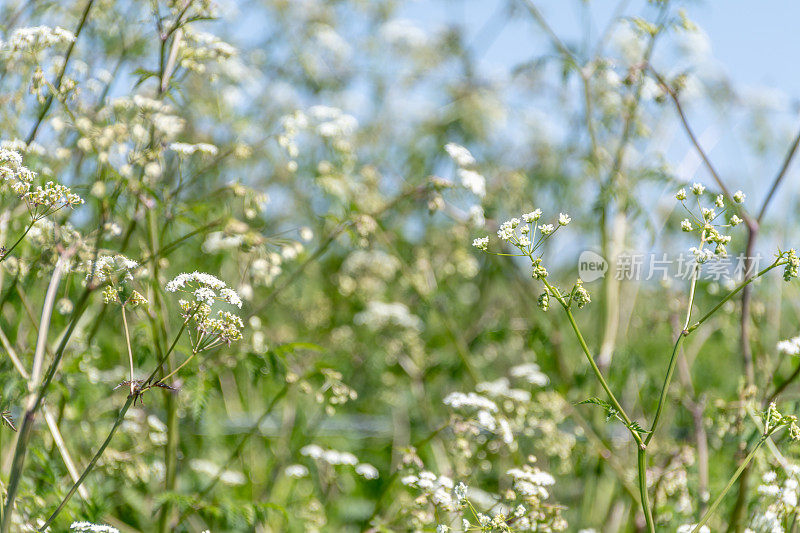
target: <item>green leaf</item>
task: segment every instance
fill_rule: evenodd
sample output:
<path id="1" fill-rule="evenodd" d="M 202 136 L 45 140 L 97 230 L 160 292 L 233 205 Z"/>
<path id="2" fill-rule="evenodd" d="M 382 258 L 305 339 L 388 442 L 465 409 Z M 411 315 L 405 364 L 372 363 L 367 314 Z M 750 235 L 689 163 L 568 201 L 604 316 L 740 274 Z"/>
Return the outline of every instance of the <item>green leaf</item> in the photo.
<path id="1" fill-rule="evenodd" d="M 590 404 L 599 406 L 603 408 L 606 412 L 606 421 L 608 421 L 612 418 L 616 418 L 622 421 L 616 408 L 608 402 L 597 397 L 593 397 L 586 400 L 577 403 L 577 405 Z"/>

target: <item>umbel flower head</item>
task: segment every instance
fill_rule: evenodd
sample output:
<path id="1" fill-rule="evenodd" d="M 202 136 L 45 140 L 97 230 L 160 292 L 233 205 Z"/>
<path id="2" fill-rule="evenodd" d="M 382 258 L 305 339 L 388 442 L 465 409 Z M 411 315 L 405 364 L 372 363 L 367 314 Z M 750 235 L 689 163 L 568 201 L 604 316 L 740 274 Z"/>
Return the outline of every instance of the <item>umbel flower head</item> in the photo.
<path id="1" fill-rule="evenodd" d="M 791 279 L 798 277 L 800 268 L 800 259 L 797 255 L 795 249 L 791 249 L 786 252 L 782 254 L 787 261 L 784 271 L 784 281 L 791 281 Z"/>
<path id="2" fill-rule="evenodd" d="M 783 427 L 788 427 L 789 437 L 794 441 L 800 440 L 800 428 L 797 424 L 797 417 L 793 415 L 782 415 L 777 409 L 775 402 L 772 402 L 762 414 L 762 418 L 764 422 L 764 435 L 770 435 Z"/>
<path id="3" fill-rule="evenodd" d="M 11 190 L 21 199 L 25 202 L 33 220 L 41 219 L 65 207 L 73 208 L 84 203 L 83 199 L 74 193 L 66 186 L 50 181 L 41 186 L 32 186 L 37 174 L 22 165 L 22 156 L 16 151 L 0 148 L 0 177 Z"/>
<path id="4" fill-rule="evenodd" d="M 539 208 L 521 215 L 521 218 L 513 218 L 500 225 L 497 235 L 502 241 L 507 242 L 517 248 L 521 253 L 512 255 L 529 257 L 534 260 L 533 255 L 544 243 L 550 237 L 560 228 L 567 225 L 571 222 L 571 218 L 565 213 L 560 213 L 556 223 L 539 223 L 543 213 Z M 500 255 L 510 255 L 508 254 L 499 254 L 489 251 L 489 236 L 473 240 L 473 246 L 485 252 Z"/>
<path id="5" fill-rule="evenodd" d="M 241 308 L 242 302 L 238 294 L 224 283 L 213 275 L 196 271 L 192 273 L 182 273 L 166 284 L 166 292 L 178 292 L 191 295 L 192 299 L 180 299 L 179 303 L 185 323 L 193 322 L 197 334 L 192 340 L 193 350 L 197 352 L 213 348 L 221 344 L 229 345 L 242 338 L 241 331 L 243 323 L 239 315 L 220 309 L 214 317 L 212 313 L 212 306 L 217 302 L 223 302 Z"/>
<path id="6" fill-rule="evenodd" d="M 86 273 L 86 282 L 90 284 L 106 284 L 103 290 L 104 303 L 118 303 L 123 306 L 134 307 L 148 304 L 147 299 L 139 292 L 131 288 L 130 283 L 133 279 L 133 274 L 139 266 L 137 262 L 119 254 L 114 255 L 102 255 L 95 261 L 88 261 L 84 267 Z"/>
<path id="7" fill-rule="evenodd" d="M 691 194 L 696 201 L 696 209 L 692 206 L 687 206 L 688 197 L 686 189 L 682 188 L 676 193 L 675 197 L 681 204 L 689 216 L 681 221 L 681 228 L 683 232 L 696 234 L 699 238 L 699 245 L 690 249 L 698 265 L 716 258 L 722 258 L 728 256 L 726 247 L 730 242 L 732 237 L 722 232 L 739 224 L 743 221 L 734 213 L 726 220 L 722 216 L 728 211 L 723 194 L 716 195 L 710 205 L 704 206 L 702 200 L 706 193 L 706 187 L 699 183 L 694 183 L 690 189 Z M 738 190 L 733 196 L 734 203 L 741 204 L 745 198 L 745 194 Z"/>
<path id="8" fill-rule="evenodd" d="M 501 223 L 496 234 L 500 240 L 508 243 L 517 249 L 519 253 L 504 253 L 489 251 L 490 238 L 488 236 L 474 239 L 473 246 L 480 250 L 493 255 L 528 257 L 531 261 L 531 274 L 533 278 L 542 281 L 546 289 L 538 298 L 538 305 L 543 311 L 548 311 L 551 295 L 566 308 L 572 307 L 573 302 L 578 308 L 582 308 L 592 300 L 588 292 L 584 287 L 581 280 L 577 281 L 570 293 L 562 293 L 547 282 L 548 272 L 543 263 L 541 253 L 537 254 L 544 242 L 553 236 L 560 228 L 568 225 L 572 219 L 568 214 L 559 213 L 557 220 L 553 223 L 542 222 L 542 209 L 536 209 Z"/>

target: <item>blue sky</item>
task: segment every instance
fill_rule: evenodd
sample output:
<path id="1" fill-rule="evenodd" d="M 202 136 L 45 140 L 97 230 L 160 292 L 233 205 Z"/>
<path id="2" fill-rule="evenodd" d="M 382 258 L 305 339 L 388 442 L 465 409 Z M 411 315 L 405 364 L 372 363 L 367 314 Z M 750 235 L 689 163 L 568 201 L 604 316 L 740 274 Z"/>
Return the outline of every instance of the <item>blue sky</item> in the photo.
<path id="1" fill-rule="evenodd" d="M 734 81 L 743 85 L 764 85 L 779 89 L 793 96 L 800 94 L 800 71 L 795 67 L 800 49 L 800 33 L 796 25 L 800 17 L 800 2 L 789 0 L 718 0 L 690 3 L 686 8 L 689 15 L 709 36 L 714 54 Z M 484 28 L 484 35 L 493 35 L 492 18 L 507 4 L 507 0 L 462 0 L 447 2 L 436 0 L 418 0 L 409 7 L 405 14 L 420 25 L 426 27 L 451 21 L 465 23 L 471 29 L 473 38 Z M 540 32 L 532 23 L 519 19 L 509 23 L 500 22 L 501 30 L 482 58 L 486 68 L 490 71 L 507 67 L 530 56 L 533 47 L 542 44 Z M 580 25 L 579 0 L 540 0 L 536 3 L 558 34 L 567 38 L 578 35 Z M 589 2 L 594 19 L 602 21 L 608 20 L 618 4 L 616 0 L 596 0 Z M 631 0 L 629 12 L 634 12 L 645 3 L 640 0 Z"/>
<path id="2" fill-rule="evenodd" d="M 769 116 L 768 128 L 774 133 L 773 151 L 763 157 L 744 147 L 752 125 L 733 109 L 720 116 L 709 112 L 708 104 L 687 106 L 689 117 L 695 131 L 730 188 L 746 190 L 750 206 L 759 206 L 797 129 L 800 98 L 800 71 L 797 67 L 800 50 L 800 32 L 796 26 L 800 16 L 800 2 L 793 0 L 718 0 L 711 1 L 681 2 L 689 17 L 707 34 L 712 59 L 707 68 L 721 71 L 739 91 L 745 101 L 753 102 L 753 94 L 784 95 L 782 112 Z M 481 50 L 480 60 L 484 76 L 492 78 L 494 72 L 503 80 L 510 67 L 543 53 L 552 48 L 539 27 L 526 16 L 509 21 L 502 10 L 509 0 L 416 0 L 401 14 L 423 28 L 430 29 L 449 23 L 464 24 L 469 30 L 469 43 Z M 580 5 L 589 2 L 595 35 L 603 29 L 618 5 L 618 0 L 533 0 L 555 31 L 565 42 L 578 42 L 583 30 Z M 685 170 L 678 173 L 681 179 L 712 182 L 683 131 L 676 124 L 662 147 L 676 166 Z M 779 227 L 778 233 L 789 231 L 784 214 L 795 212 L 800 191 L 800 163 L 796 160 L 771 208 L 770 223 Z M 645 0 L 629 0 L 626 14 L 643 14 L 647 7 Z M 668 51 L 665 56 L 655 58 L 656 67 L 666 70 L 671 66 Z M 671 200 L 674 191 L 664 190 L 664 196 Z"/>

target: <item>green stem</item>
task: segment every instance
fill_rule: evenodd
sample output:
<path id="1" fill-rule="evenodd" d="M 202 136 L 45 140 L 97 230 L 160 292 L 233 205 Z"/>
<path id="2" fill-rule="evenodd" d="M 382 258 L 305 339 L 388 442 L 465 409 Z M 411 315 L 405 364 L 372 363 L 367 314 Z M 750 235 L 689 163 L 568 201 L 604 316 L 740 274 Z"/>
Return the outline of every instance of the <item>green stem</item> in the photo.
<path id="1" fill-rule="evenodd" d="M 162 378 L 159 379 L 159 382 L 164 382 L 174 375 L 184 367 L 188 363 L 192 360 L 197 353 L 197 351 L 193 351 L 191 355 L 182 363 L 168 374 Z"/>
<path id="2" fill-rule="evenodd" d="M 711 505 L 708 510 L 698 523 L 697 523 L 691 533 L 699 533 L 701 527 L 706 524 L 720 504 L 722 500 L 727 493 L 756 454 L 758 450 L 768 437 L 767 435 L 762 435 L 761 437 L 742 463 L 730 479 L 726 486 L 723 490 Z"/>
<path id="3" fill-rule="evenodd" d="M 660 420 L 663 409 L 670 384 L 676 366 L 678 354 L 682 343 L 686 335 L 685 331 L 679 333 L 679 335 L 672 352 L 668 366 L 667 371 L 659 398 L 655 415 L 648 435 L 645 440 L 645 444 L 649 444 L 652 439 Z"/>
<path id="4" fill-rule="evenodd" d="M 663 409 L 668 391 L 677 361 L 677 356 L 684 338 L 696 329 L 707 320 L 728 301 L 746 286 L 775 268 L 785 263 L 779 257 L 774 263 L 741 283 L 724 297 L 710 310 L 691 326 L 688 326 L 691 315 L 691 308 L 695 291 L 696 275 L 694 276 L 684 330 L 680 333 L 678 338 L 675 343 L 659 398 L 656 413 L 648 435 L 644 442 L 648 444 L 652 439 L 663 411 Z"/>
<path id="5" fill-rule="evenodd" d="M 37 530 L 41 532 L 45 531 L 61 512 L 71 498 L 91 472 L 111 441 L 115 433 L 124 419 L 126 413 L 136 397 L 135 395 L 129 395 L 126 402 L 120 410 L 114 424 L 105 440 L 93 457 L 79 478 L 73 485 L 67 494 L 65 495 L 57 509 L 53 512 L 46 522 Z"/>
<path id="6" fill-rule="evenodd" d="M 609 398 L 614 408 L 617 410 L 639 446 L 643 446 L 643 442 L 639 434 L 631 428 L 632 421 L 622 407 L 611 390 L 595 361 L 583 337 L 571 311 L 568 305 L 558 291 L 544 279 L 542 280 L 549 292 L 555 296 L 564 309 L 571 326 L 582 349 L 596 377 Z"/>
<path id="7" fill-rule="evenodd" d="M 777 267 L 785 264 L 785 261 L 781 261 L 781 257 L 773 263 L 773 264 L 759 272 L 754 276 L 747 279 L 741 283 L 734 289 L 730 292 L 708 312 L 690 327 L 686 328 L 686 332 L 691 333 L 709 318 L 722 306 L 745 287 L 760 277 Z"/>
<path id="8" fill-rule="evenodd" d="M 647 526 L 650 533 L 655 533 L 654 522 L 648 496 L 646 468 L 646 448 L 640 447 L 637 452 L 638 460 L 638 478 L 642 509 L 644 513 Z"/>
<path id="9" fill-rule="evenodd" d="M 2 256 L 0 256 L 0 262 L 4 261 L 11 253 L 22 241 L 29 232 L 33 227 L 36 221 L 34 218 L 26 228 L 22 234 L 13 245 L 2 253 Z"/>

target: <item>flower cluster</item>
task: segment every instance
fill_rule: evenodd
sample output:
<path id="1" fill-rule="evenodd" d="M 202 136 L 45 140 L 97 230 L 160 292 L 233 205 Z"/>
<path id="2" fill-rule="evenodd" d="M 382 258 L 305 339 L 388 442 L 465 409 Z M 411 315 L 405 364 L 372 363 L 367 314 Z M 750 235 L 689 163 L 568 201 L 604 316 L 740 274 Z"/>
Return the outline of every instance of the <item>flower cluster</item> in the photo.
<path id="1" fill-rule="evenodd" d="M 444 403 L 452 410 L 450 427 L 454 435 L 453 448 L 465 460 L 487 453 L 496 453 L 503 449 L 516 450 L 520 447 L 516 439 L 535 438 L 537 443 L 551 457 L 566 460 L 577 442 L 571 429 L 559 425 L 564 418 L 567 405 L 556 393 L 540 388 L 548 385 L 549 381 L 534 362 L 510 368 L 509 376 L 478 383 L 475 387 L 475 392 L 455 392 L 445 396 Z"/>
<path id="2" fill-rule="evenodd" d="M 49 181 L 43 186 L 38 186 L 34 189 L 27 192 L 20 197 L 28 204 L 29 209 L 35 218 L 45 216 L 66 207 L 74 208 L 75 206 L 83 204 L 84 200 L 70 191 L 69 187 Z M 41 212 L 38 210 L 44 208 Z"/>
<path id="3" fill-rule="evenodd" d="M 74 193 L 66 186 L 50 181 L 43 186 L 32 186 L 37 174 L 22 165 L 22 156 L 16 151 L 0 147 L 0 177 L 17 196 L 25 202 L 33 219 L 37 220 L 49 215 L 65 207 L 71 208 L 84 203 L 83 199 Z"/>
<path id="4" fill-rule="evenodd" d="M 544 312 L 549 309 L 551 297 L 555 297 L 565 308 L 571 307 L 573 303 L 580 309 L 592 301 L 590 295 L 583 285 L 582 280 L 578 279 L 569 293 L 562 294 L 559 290 L 551 286 L 546 280 L 549 274 L 543 263 L 541 254 L 535 255 L 547 239 L 553 236 L 560 228 L 569 225 L 572 219 L 568 214 L 560 213 L 556 221 L 552 223 L 540 223 L 542 216 L 542 209 L 537 209 L 499 224 L 497 234 L 499 238 L 517 248 L 520 253 L 508 254 L 489 251 L 489 237 L 476 238 L 473 242 L 474 247 L 487 253 L 495 255 L 506 255 L 527 257 L 531 260 L 532 272 L 532 277 L 543 282 L 546 288 L 538 298 L 537 304 Z"/>
<path id="5" fill-rule="evenodd" d="M 301 456 L 302 455 L 331 466 L 353 466 L 355 473 L 368 480 L 378 479 L 379 475 L 378 471 L 372 464 L 360 462 L 356 456 L 348 452 L 343 452 L 331 449 L 325 449 L 315 444 L 309 444 L 300 449 Z M 298 477 L 301 472 L 300 468 L 295 468 L 293 473 L 289 473 L 289 468 L 287 467 L 286 473 Z M 296 465 L 296 467 L 302 467 L 302 465 Z"/>
<path id="6" fill-rule="evenodd" d="M 455 486 L 454 481 L 449 477 L 445 475 L 438 476 L 430 471 L 423 470 L 415 474 L 410 474 L 403 477 L 400 480 L 403 485 L 417 489 L 422 493 L 418 500 L 428 500 L 436 506 L 448 511 L 454 511 L 464 502 L 466 495 L 466 487 L 460 483 L 457 491 L 454 490 Z"/>
<path id="7" fill-rule="evenodd" d="M 174 142 L 169 144 L 169 149 L 182 157 L 187 157 L 195 153 L 211 156 L 216 156 L 219 151 L 215 145 L 204 143 L 191 144 L 180 142 Z"/>
<path id="8" fill-rule="evenodd" d="M 73 522 L 70 527 L 70 531 L 78 532 L 97 533 L 119 533 L 118 529 L 112 526 L 104 525 L 83 521 Z"/>
<path id="9" fill-rule="evenodd" d="M 457 173 L 463 187 L 464 187 L 480 198 L 484 197 L 486 193 L 486 181 L 483 175 L 472 168 L 476 165 L 476 160 L 467 148 L 454 143 L 449 143 L 445 145 L 445 150 L 458 168 Z"/>
<path id="10" fill-rule="evenodd" d="M 0 148 L 0 177 L 9 187 L 13 192 L 19 196 L 25 195 L 30 189 L 36 174 L 23 165 L 22 157 L 17 151 L 4 148 Z"/>
<path id="11" fill-rule="evenodd" d="M 413 314 L 405 304 L 398 302 L 391 302 L 369 301 L 365 310 L 356 314 L 354 318 L 354 322 L 359 325 L 364 325 L 373 330 L 377 330 L 388 327 L 394 326 L 411 330 L 421 331 L 423 327 L 423 322 L 419 317 Z"/>
<path id="12" fill-rule="evenodd" d="M 782 415 L 777 409 L 775 402 L 772 402 L 761 416 L 764 422 L 764 435 L 770 435 L 784 427 L 788 428 L 789 437 L 794 441 L 800 440 L 800 428 L 797 424 L 797 417 L 793 415 Z"/>
<path id="13" fill-rule="evenodd" d="M 779 341 L 776 347 L 779 352 L 789 355 L 800 355 L 800 336 L 796 336 L 789 339 Z"/>
<path id="14" fill-rule="evenodd" d="M 783 463 L 784 478 L 782 482 L 779 478 L 779 474 L 774 470 L 769 470 L 762 475 L 761 482 L 757 489 L 759 496 L 758 504 L 751 514 L 748 531 L 761 532 L 784 532 L 784 524 L 795 522 L 800 511 L 798 500 L 800 496 L 800 485 L 797 480 L 800 469 L 797 465 L 790 463 Z"/>
<path id="15" fill-rule="evenodd" d="M 796 278 L 800 275 L 800 259 L 797 255 L 795 249 L 791 249 L 782 254 L 787 262 L 784 271 L 784 280 L 787 281 Z"/>
<path id="16" fill-rule="evenodd" d="M 182 273 L 166 284 L 166 292 L 179 292 L 192 295 L 192 300 L 180 299 L 179 303 L 182 316 L 186 322 L 194 322 L 197 335 L 193 340 L 194 351 L 197 352 L 213 348 L 223 343 L 227 345 L 242 338 L 243 322 L 239 316 L 224 310 L 219 310 L 216 317 L 212 317 L 212 306 L 217 302 L 225 302 L 234 306 L 241 308 L 242 302 L 238 294 L 224 282 L 210 274 L 196 272 L 190 273 Z"/>
<path id="17" fill-rule="evenodd" d="M 180 44 L 180 52 L 181 56 L 180 63 L 181 67 L 197 73 L 204 73 L 206 70 L 206 63 L 211 62 L 219 62 L 232 58 L 236 53 L 236 48 L 220 39 L 215 35 L 205 32 L 187 29 L 184 33 L 183 39 Z"/>
<path id="18" fill-rule="evenodd" d="M 310 107 L 307 112 L 299 110 L 282 118 L 282 132 L 277 139 L 278 143 L 286 152 L 291 159 L 287 168 L 292 172 L 297 171 L 297 163 L 295 159 L 300 154 L 296 138 L 303 132 L 312 132 L 322 138 L 340 153 L 350 153 L 352 149 L 352 138 L 358 126 L 356 118 L 337 108 L 326 106 L 318 105 Z"/>
<path id="19" fill-rule="evenodd" d="M 95 260 L 89 260 L 82 266 L 82 270 L 86 272 L 86 283 L 93 285 L 106 284 L 103 290 L 103 297 L 106 304 L 114 302 L 127 307 L 136 307 L 140 305 L 145 305 L 149 302 L 140 292 L 131 288 L 129 283 L 134 279 L 133 274 L 139 267 L 139 263 L 120 254 L 114 255 L 101 255 Z"/>
<path id="20" fill-rule="evenodd" d="M 483 432 L 496 433 L 506 445 L 513 445 L 514 437 L 509 422 L 504 416 L 495 416 L 499 410 L 496 403 L 481 395 L 471 392 L 467 394 L 457 392 L 449 394 L 442 402 L 462 415 L 456 422 L 455 431 L 460 434 L 466 433 L 479 434 Z M 527 394 L 528 400 L 531 395 Z"/>
<path id="21" fill-rule="evenodd" d="M 687 192 L 685 188 L 681 188 L 675 196 L 690 216 L 681 221 L 681 230 L 687 233 L 696 233 L 699 237 L 699 245 L 690 249 L 697 264 L 705 263 L 715 258 L 723 258 L 727 256 L 726 246 L 731 242 L 731 236 L 723 234 L 720 230 L 724 228 L 731 228 L 741 223 L 742 219 L 733 212 L 724 224 L 717 221 L 727 210 L 724 196 L 720 194 L 714 197 L 713 206 L 705 207 L 700 203 L 707 189 L 701 183 L 694 183 L 690 189 L 691 195 L 696 198 L 697 212 L 694 211 L 687 206 Z M 744 202 L 745 194 L 738 190 L 733 196 L 734 204 L 740 204 Z"/>
<path id="22" fill-rule="evenodd" d="M 13 31 L 8 41 L 1 44 L 2 48 L 14 51 L 35 51 L 54 46 L 63 43 L 72 43 L 75 39 L 75 35 L 69 31 L 57 26 L 53 28 L 45 26 L 31 27 L 19 28 Z"/>
<path id="23" fill-rule="evenodd" d="M 193 459 L 189 461 L 189 466 L 192 470 L 209 478 L 218 478 L 220 482 L 230 486 L 237 486 L 242 485 L 247 482 L 247 477 L 241 472 L 233 470 L 223 469 L 215 463 L 211 461 L 203 459 Z"/>
<path id="24" fill-rule="evenodd" d="M 501 495 L 491 495 L 479 490 L 473 489 L 463 482 L 455 483 L 449 476 L 436 474 L 423 468 L 421 464 L 417 464 L 411 472 L 401 478 L 401 483 L 418 494 L 414 499 L 415 508 L 412 512 L 412 520 L 421 525 L 434 519 L 438 522 L 437 532 L 450 532 L 460 514 L 460 530 L 488 532 L 530 531 L 550 532 L 566 530 L 567 523 L 561 516 L 559 506 L 548 503 L 549 494 L 545 487 L 553 485 L 556 481 L 551 475 L 531 465 L 537 460 L 531 455 L 528 463 L 521 468 L 512 468 L 507 473 L 513 480 L 514 488 Z M 485 512 L 479 511 L 485 507 Z"/>
<path id="25" fill-rule="evenodd" d="M 521 215 L 521 219 L 516 217 L 502 223 L 497 231 L 497 235 L 502 241 L 507 242 L 517 248 L 521 253 L 514 255 L 526 256 L 534 260 L 533 255 L 544 243 L 548 239 L 560 228 L 567 225 L 571 222 L 571 217 L 564 213 L 560 213 L 556 223 L 538 223 L 542 216 L 541 208 Z M 473 246 L 483 251 L 490 253 L 488 249 L 489 237 L 484 237 L 473 240 Z M 545 270 L 534 277 L 547 277 Z"/>

